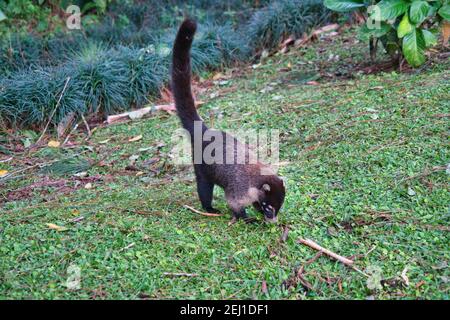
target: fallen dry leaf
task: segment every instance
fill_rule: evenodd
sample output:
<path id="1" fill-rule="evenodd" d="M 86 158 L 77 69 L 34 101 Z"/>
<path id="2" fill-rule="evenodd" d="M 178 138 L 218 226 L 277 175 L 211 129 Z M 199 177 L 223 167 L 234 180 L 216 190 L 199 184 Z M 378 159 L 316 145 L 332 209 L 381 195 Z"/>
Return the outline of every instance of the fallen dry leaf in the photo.
<path id="1" fill-rule="evenodd" d="M 59 141 L 51 140 L 48 143 L 48 147 L 57 148 L 60 146 L 60 142 Z"/>
<path id="2" fill-rule="evenodd" d="M 140 140 L 144 137 L 141 135 L 137 135 L 139 136 L 136 136 L 128 140 L 130 142 L 135 142 Z"/>
<path id="3" fill-rule="evenodd" d="M 8 171 L 6 170 L 0 170 L 0 177 L 4 176 L 8 174 Z"/>
<path id="4" fill-rule="evenodd" d="M 448 40 L 450 36 L 450 23 L 446 21 L 443 21 L 442 29 L 443 41 L 444 46 L 448 46 Z"/>
<path id="5" fill-rule="evenodd" d="M 409 279 L 407 275 L 408 268 L 406 267 L 405 267 L 401 274 L 401 277 L 404 282 L 406 286 L 409 286 Z"/>
<path id="6" fill-rule="evenodd" d="M 59 232 L 69 230 L 65 227 L 59 226 L 55 224 L 51 223 L 46 223 L 47 227 L 50 229 L 54 230 L 59 231 Z"/>
<path id="7" fill-rule="evenodd" d="M 83 187 L 86 189 L 92 189 L 93 185 L 92 187 L 92 183 L 88 183 Z"/>
<path id="8" fill-rule="evenodd" d="M 266 294 L 268 293 L 267 284 L 265 280 L 262 281 L 262 285 L 261 289 L 262 293 Z"/>
<path id="9" fill-rule="evenodd" d="M 214 80 L 218 80 L 223 77 L 223 74 L 219 72 L 220 73 L 217 73 L 214 75 L 212 79 Z"/>

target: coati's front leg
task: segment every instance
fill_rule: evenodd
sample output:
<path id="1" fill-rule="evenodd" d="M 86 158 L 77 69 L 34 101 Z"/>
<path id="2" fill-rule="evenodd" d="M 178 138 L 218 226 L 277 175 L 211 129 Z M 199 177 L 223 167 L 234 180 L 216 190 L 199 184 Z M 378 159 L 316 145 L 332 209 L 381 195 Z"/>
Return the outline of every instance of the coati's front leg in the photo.
<path id="1" fill-rule="evenodd" d="M 214 183 L 213 183 L 209 181 L 205 178 L 200 175 L 197 175 L 197 190 L 199 197 L 201 203 L 204 210 L 209 213 L 220 213 L 220 211 L 212 207 L 213 191 L 214 187 Z"/>
<path id="2" fill-rule="evenodd" d="M 248 217 L 247 212 L 246 214 L 246 209 L 244 208 L 239 209 L 241 210 L 235 211 L 233 209 L 233 217 L 237 219 L 242 219 L 246 220 Z"/>
<path id="3" fill-rule="evenodd" d="M 256 222 L 256 219 L 248 216 L 244 207 L 238 211 L 234 211 L 233 209 L 233 216 L 231 221 L 230 224 L 234 224 L 236 222 L 240 219 L 244 220 L 247 223 L 252 223 Z"/>

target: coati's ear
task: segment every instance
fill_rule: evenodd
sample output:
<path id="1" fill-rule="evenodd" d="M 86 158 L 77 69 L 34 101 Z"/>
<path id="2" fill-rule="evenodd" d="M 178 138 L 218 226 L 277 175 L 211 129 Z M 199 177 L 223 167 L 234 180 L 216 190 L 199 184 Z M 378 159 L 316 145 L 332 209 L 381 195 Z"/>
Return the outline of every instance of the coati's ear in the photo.
<path id="1" fill-rule="evenodd" d="M 286 187 L 286 185 L 287 179 L 284 177 L 280 177 L 282 181 L 283 185 L 283 187 L 287 188 Z"/>
<path id="2" fill-rule="evenodd" d="M 262 190 L 266 192 L 270 192 L 271 188 L 269 184 L 263 184 L 262 186 Z"/>

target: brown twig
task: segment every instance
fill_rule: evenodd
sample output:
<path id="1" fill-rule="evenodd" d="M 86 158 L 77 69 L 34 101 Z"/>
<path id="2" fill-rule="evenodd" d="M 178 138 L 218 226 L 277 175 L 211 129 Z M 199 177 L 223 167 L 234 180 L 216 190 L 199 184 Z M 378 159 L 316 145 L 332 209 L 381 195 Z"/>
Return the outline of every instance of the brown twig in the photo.
<path id="1" fill-rule="evenodd" d="M 203 212 L 196 209 L 187 205 L 184 205 L 184 207 L 194 212 L 204 216 L 216 217 L 223 216 L 223 214 L 219 214 L 213 213 Z"/>
<path id="2" fill-rule="evenodd" d="M 351 260 L 337 254 L 327 249 L 322 247 L 313 241 L 309 239 L 299 239 L 298 242 L 308 246 L 325 254 L 339 261 L 348 266 L 353 266 L 354 261 Z"/>
<path id="3" fill-rule="evenodd" d="M 118 252 L 121 252 L 130 248 L 136 245 L 135 244 L 134 242 L 132 243 L 131 243 L 128 245 L 120 249 Z"/>
<path id="4" fill-rule="evenodd" d="M 65 139 L 62 144 L 63 147 L 68 141 L 72 133 L 78 128 L 79 124 L 78 123 L 76 124 L 75 125 L 67 135 Z"/>
<path id="5" fill-rule="evenodd" d="M 89 138 L 91 137 L 92 133 L 90 129 L 89 125 L 85 118 L 83 114 L 81 114 L 81 117 L 85 127 L 87 131 L 88 137 Z"/>
<path id="6" fill-rule="evenodd" d="M 198 275 L 199 274 L 189 273 L 175 273 L 165 272 L 162 274 L 166 276 L 181 277 L 197 277 Z"/>
<path id="7" fill-rule="evenodd" d="M 282 243 L 286 242 L 288 237 L 289 231 L 289 226 L 283 226 L 283 232 L 281 236 L 280 240 Z"/>

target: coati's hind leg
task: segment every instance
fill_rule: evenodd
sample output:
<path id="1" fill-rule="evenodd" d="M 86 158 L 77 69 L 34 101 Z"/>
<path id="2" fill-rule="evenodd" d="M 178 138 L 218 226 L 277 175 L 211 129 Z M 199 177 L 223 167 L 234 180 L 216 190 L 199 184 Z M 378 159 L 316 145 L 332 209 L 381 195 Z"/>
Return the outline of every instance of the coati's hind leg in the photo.
<path id="1" fill-rule="evenodd" d="M 197 190 L 199 197 L 201 203 L 204 210 L 209 213 L 220 213 L 220 211 L 212 207 L 212 203 L 213 195 L 214 184 L 210 182 L 206 179 L 200 175 L 197 175 Z"/>

